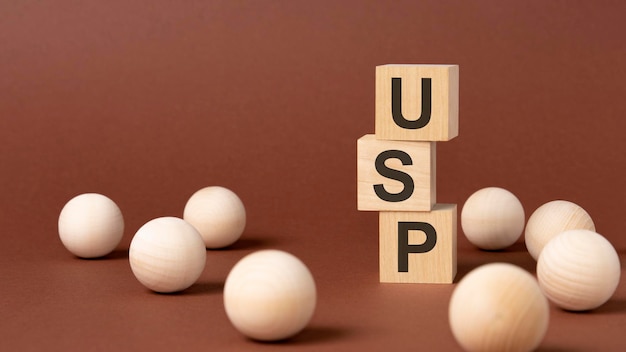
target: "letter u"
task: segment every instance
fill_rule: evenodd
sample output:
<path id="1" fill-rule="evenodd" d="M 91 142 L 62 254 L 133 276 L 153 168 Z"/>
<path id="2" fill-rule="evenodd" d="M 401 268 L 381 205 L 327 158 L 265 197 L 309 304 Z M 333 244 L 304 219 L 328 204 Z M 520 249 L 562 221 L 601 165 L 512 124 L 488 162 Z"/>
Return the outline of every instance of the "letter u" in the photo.
<path id="1" fill-rule="evenodd" d="M 422 103 L 421 116 L 416 120 L 407 120 L 402 113 L 402 78 L 393 77 L 392 80 L 392 90 L 391 94 L 392 100 L 392 114 L 394 122 L 399 126 L 405 129 L 417 129 L 422 128 L 428 124 L 430 120 L 432 107 L 432 85 L 431 78 L 421 78 Z"/>

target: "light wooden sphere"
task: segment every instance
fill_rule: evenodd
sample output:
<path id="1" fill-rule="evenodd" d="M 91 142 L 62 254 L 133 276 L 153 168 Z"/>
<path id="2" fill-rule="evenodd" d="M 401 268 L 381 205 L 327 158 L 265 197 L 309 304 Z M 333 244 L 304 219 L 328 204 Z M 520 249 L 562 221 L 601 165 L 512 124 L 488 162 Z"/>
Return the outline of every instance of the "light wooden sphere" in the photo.
<path id="1" fill-rule="evenodd" d="M 530 273 L 514 265 L 505 263 L 490 263 L 474 269 L 461 280 L 453 292 L 449 307 L 449 320 L 452 332 L 457 342 L 467 351 L 532 351 L 542 342 L 548 327 L 549 319 L 549 305 L 536 280 Z"/>
<path id="2" fill-rule="evenodd" d="M 218 186 L 210 186 L 202 189 L 193 194 L 189 199 L 185 205 L 183 218 L 195 227 L 201 235 L 204 241 L 206 248 L 222 248 L 230 245 L 237 241 L 243 233 L 246 223 L 246 213 L 244 205 L 238 196 L 233 192 L 226 188 Z"/>
<path id="3" fill-rule="evenodd" d="M 525 215 L 523 207 L 521 203 L 515 195 L 507 190 L 496 187 L 488 187 L 477 191 L 470 196 L 465 203 L 462 209 L 461 218 L 461 223 L 464 234 L 470 242 L 481 249 L 490 250 L 499 250 L 510 246 L 517 241 L 521 235 L 524 228 L 525 219 Z"/>
<path id="4" fill-rule="evenodd" d="M 124 230 L 124 222 L 122 214 L 115 202 L 103 195 L 95 193 L 87 193 L 76 196 L 66 203 L 61 212 L 58 221 L 58 230 L 60 238 L 65 248 L 78 257 L 87 258 L 95 258 L 109 254 L 115 249 L 122 239 Z"/>
<path id="5" fill-rule="evenodd" d="M 553 238 L 561 232 L 572 229 L 583 229 L 595 231 L 595 226 L 590 216 L 583 208 L 572 202 L 561 200 L 555 200 L 542 205 L 533 212 L 526 225 L 525 234 L 525 241 L 527 249 L 533 258 L 537 260 L 544 246 Z"/>
<path id="6" fill-rule="evenodd" d="M 189 287 L 197 281 L 204 269 L 206 261 L 206 249 L 200 235 L 194 227 L 182 219 L 174 217 L 160 217 L 152 220 L 143 225 L 136 233 L 131 242 L 129 252 L 129 258 L 131 269 L 138 281 L 148 288 L 156 292 L 167 293 L 181 291 Z"/>
<path id="7" fill-rule="evenodd" d="M 590 310 L 598 307 L 608 301 L 615 291 L 619 283 L 621 272 L 620 262 L 617 252 L 607 239 L 593 231 L 577 229 L 565 231 L 555 237 L 545 246 L 540 255 L 537 264 L 537 275 L 540 286 L 549 299 L 558 306 L 566 310 L 579 311 Z"/>
<path id="8" fill-rule="evenodd" d="M 277 250 L 261 250 L 248 255 L 242 259 L 233 267 L 226 280 L 224 290 L 224 304 L 228 317 L 237 330 L 246 336 L 256 340 L 269 341 L 283 340 L 293 336 L 302 330 L 309 322 L 314 312 L 316 304 L 316 287 L 313 277 L 307 267 L 296 257 L 288 253 Z"/>

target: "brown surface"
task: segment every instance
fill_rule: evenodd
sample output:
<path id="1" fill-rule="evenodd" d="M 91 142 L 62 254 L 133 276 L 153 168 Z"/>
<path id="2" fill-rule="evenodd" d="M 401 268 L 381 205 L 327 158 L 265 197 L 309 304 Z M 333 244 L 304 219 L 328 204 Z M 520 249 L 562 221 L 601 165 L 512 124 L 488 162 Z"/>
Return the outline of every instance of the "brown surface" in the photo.
<path id="1" fill-rule="evenodd" d="M 624 2 L 464 2 L 413 1 L 393 2 L 285 1 L 275 2 L 203 1 L 159 2 L 103 1 L 6 1 L 0 4 L 0 186 L 0 276 L 0 350 L 208 350 L 213 347 L 232 350 L 412 350 L 458 350 L 447 324 L 447 304 L 454 286 L 378 284 L 377 243 L 377 214 L 356 211 L 356 138 L 374 131 L 374 66 L 387 63 L 455 63 L 460 65 L 460 137 L 438 145 L 438 202 L 462 204 L 471 193 L 484 186 L 499 185 L 517 193 L 529 215 L 538 206 L 557 197 L 574 201 L 590 211 L 600 232 L 612 241 L 626 264 L 626 238 L 623 234 L 626 92 Z M 131 275 L 126 252 L 132 235 L 146 220 L 165 215 L 181 216 L 185 200 L 195 191 L 207 185 L 222 185 L 237 191 L 248 208 L 249 224 L 242 240 L 230 250 L 209 252 L 208 267 L 197 284 L 179 295 L 161 295 L 148 292 Z M 229 269 L 246 253 L 264 248 L 280 248 L 294 253 L 310 266 L 319 287 L 319 305 L 310 327 L 294 339 L 280 345 L 254 343 L 241 337 L 226 320 L 220 292 Z M 77 260 L 59 242 L 55 223 L 63 203 L 82 192 L 101 192 L 118 202 L 126 218 L 127 230 L 119 250 L 103 260 Z M 614 350 L 626 344 L 626 285 L 623 278 L 614 299 L 593 313 L 573 314 L 553 309 L 543 351 Z M 472 248 L 459 233 L 459 279 L 475 266 L 492 261 L 512 262 L 534 271 L 532 259 L 521 243 L 504 252 L 482 252 Z"/>

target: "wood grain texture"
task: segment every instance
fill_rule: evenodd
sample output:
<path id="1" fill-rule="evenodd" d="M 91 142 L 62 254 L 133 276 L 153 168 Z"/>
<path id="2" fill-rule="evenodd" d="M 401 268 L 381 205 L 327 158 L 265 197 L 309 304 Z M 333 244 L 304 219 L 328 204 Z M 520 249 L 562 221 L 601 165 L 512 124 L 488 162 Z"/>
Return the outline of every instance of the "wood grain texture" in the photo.
<path id="1" fill-rule="evenodd" d="M 595 309 L 609 300 L 616 290 L 620 280 L 621 270 L 619 256 L 610 242 L 598 233 L 592 231 L 580 229 L 564 231 L 552 239 L 543 249 L 537 263 L 537 275 L 540 286 L 548 298 L 558 306 L 566 310 L 581 311 Z"/>
<path id="2" fill-rule="evenodd" d="M 560 233 L 567 230 L 580 229 L 595 231 L 595 226 L 591 217 L 583 208 L 576 204 L 568 201 L 560 200 L 556 200 L 544 204 L 535 210 L 530 217 L 527 222 L 524 235 L 526 247 L 533 258 L 537 261 L 542 250 L 548 242 Z"/>
<path id="3" fill-rule="evenodd" d="M 196 228 L 202 237 L 207 248 L 214 249 L 227 247 L 234 243 L 241 237 L 246 225 L 246 213 L 244 204 L 238 196 L 232 190 L 219 186 L 209 186 L 199 190 L 192 195 L 187 202 L 184 208 L 183 215 L 183 219 L 188 222 Z"/>
<path id="4" fill-rule="evenodd" d="M 429 211 L 436 202 L 436 142 L 428 142 L 385 141 L 376 139 L 374 135 L 369 134 L 364 136 L 357 141 L 357 188 L 358 193 L 357 198 L 358 210 L 367 211 Z M 389 168 L 403 172 L 411 177 L 414 188 L 411 194 L 406 200 L 393 202 L 382 199 L 375 192 L 374 185 L 382 185 L 386 192 L 397 194 L 403 191 L 405 186 L 402 182 L 382 175 L 376 169 L 376 159 L 385 151 L 400 151 L 408 154 L 411 160 L 410 165 L 404 165 L 398 158 L 390 158 L 385 161 L 385 165 Z"/>
<path id="5" fill-rule="evenodd" d="M 156 292 L 167 293 L 182 291 L 194 284 L 203 272 L 206 262 L 206 249 L 201 236 L 193 226 L 182 219 L 174 217 L 161 217 L 149 221 L 138 230 L 130 243 L 129 254 L 129 261 L 131 269 L 138 281 L 146 287 Z"/>
<path id="6" fill-rule="evenodd" d="M 379 212 L 379 259 L 380 281 L 392 283 L 452 283 L 456 274 L 457 266 L 457 204 L 436 204 L 430 212 Z M 436 230 L 436 242 L 434 248 L 424 253 L 408 253 L 408 272 L 399 272 L 399 222 L 423 222 L 431 225 Z M 425 243 L 427 235 L 420 231 L 409 231 L 408 245 L 419 245 Z"/>
<path id="7" fill-rule="evenodd" d="M 459 129 L 459 65 L 406 65 L 394 64 L 377 66 L 376 73 L 375 132 L 377 138 L 388 140 L 436 141 L 447 141 L 457 136 Z M 431 78 L 431 107 L 430 120 L 424 127 L 413 129 L 403 128 L 394 121 L 392 113 L 392 78 L 401 78 L 401 105 L 402 114 L 407 121 L 416 120 L 422 116 L 422 78 Z"/>
<path id="8" fill-rule="evenodd" d="M 474 192 L 464 203 L 461 213 L 461 226 L 465 235 L 470 242 L 481 249 L 490 250 L 498 250 L 506 248 L 514 244 L 523 233 L 525 222 L 525 215 L 523 206 L 519 200 L 511 191 L 498 187 L 487 187 Z"/>

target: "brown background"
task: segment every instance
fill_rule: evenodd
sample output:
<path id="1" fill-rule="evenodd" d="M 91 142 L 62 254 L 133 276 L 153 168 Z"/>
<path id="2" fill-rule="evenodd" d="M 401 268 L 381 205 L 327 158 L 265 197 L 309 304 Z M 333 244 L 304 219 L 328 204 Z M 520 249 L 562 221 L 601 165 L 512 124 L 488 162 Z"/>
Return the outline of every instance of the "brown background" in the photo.
<path id="1" fill-rule="evenodd" d="M 356 211 L 356 138 L 374 131 L 374 66 L 389 63 L 455 63 L 460 65 L 460 136 L 438 146 L 438 201 L 462 205 L 469 195 L 483 186 L 502 186 L 514 192 L 524 204 L 527 217 L 541 204 L 554 199 L 569 199 L 589 210 L 600 233 L 610 239 L 626 264 L 626 238 L 623 234 L 626 91 L 625 3 L 617 1 L 395 1 L 3 1 L 0 5 L 0 242 L 0 350 L 207 350 L 216 346 L 221 350 L 458 350 L 448 326 L 447 307 L 454 285 L 391 285 L 378 283 L 377 214 Z M 248 210 L 248 227 L 240 242 L 228 250 L 208 252 L 207 268 L 197 284 L 178 295 L 153 294 L 141 286 L 131 274 L 126 251 L 134 232 L 145 222 L 161 215 L 181 216 L 184 203 L 194 191 L 208 185 L 224 185 L 239 194 Z M 227 321 L 220 292 L 229 270 L 243 255 L 262 248 L 278 248 L 297 254 L 310 268 L 318 283 L 319 301 L 314 319 L 302 335 L 281 344 L 259 344 L 241 337 Z M 61 208 L 73 195 L 98 191 L 114 199 L 123 210 L 127 227 L 120 249 L 102 260 L 79 260 L 63 249 L 55 225 Z M 575 314 L 552 308 L 550 329 L 541 347 L 543 351 L 616 350 L 626 344 L 626 286 L 624 278 L 611 302 L 591 313 Z M 534 263 L 521 242 L 504 252 L 482 252 L 473 248 L 459 232 L 459 278 L 478 265 L 493 261 L 512 262 L 534 272 Z"/>

